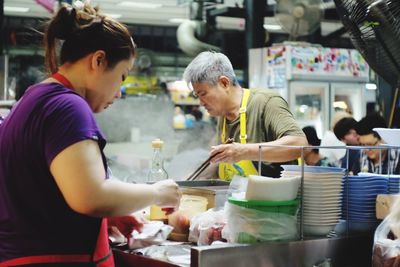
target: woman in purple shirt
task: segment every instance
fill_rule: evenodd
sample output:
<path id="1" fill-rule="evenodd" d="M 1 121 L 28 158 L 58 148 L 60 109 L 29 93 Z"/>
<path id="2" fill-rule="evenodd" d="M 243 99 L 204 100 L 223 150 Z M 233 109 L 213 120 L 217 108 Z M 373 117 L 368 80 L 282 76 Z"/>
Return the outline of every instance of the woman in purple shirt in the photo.
<path id="1" fill-rule="evenodd" d="M 0 126 L 0 266 L 115 266 L 108 244 L 107 227 L 106 218 L 126 215 L 152 204 L 174 207 L 179 203 L 180 193 L 177 184 L 170 180 L 149 185 L 131 184 L 107 179 L 107 165 L 103 151 L 106 142 L 95 121 L 93 113 L 101 112 L 112 104 L 114 100 L 121 96 L 120 85 L 127 75 L 132 66 L 135 48 L 133 41 L 126 27 L 114 20 L 101 14 L 89 5 L 79 2 L 73 6 L 63 6 L 48 25 L 44 36 L 46 63 L 50 78 L 30 87 L 16 104 Z M 59 59 L 56 58 L 56 44 L 63 40 Z"/>

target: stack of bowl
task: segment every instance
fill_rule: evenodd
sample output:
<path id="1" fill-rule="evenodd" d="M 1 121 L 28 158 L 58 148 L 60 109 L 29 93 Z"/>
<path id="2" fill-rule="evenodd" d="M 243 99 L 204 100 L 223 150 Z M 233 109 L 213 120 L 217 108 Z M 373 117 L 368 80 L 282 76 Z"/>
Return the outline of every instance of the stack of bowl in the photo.
<path id="1" fill-rule="evenodd" d="M 388 176 L 369 173 L 359 173 L 358 176 L 348 176 L 344 188 L 344 195 L 342 209 L 342 219 L 346 220 L 349 224 L 349 229 L 353 231 L 373 231 L 379 222 L 376 218 L 376 198 L 378 194 L 386 194 L 388 191 Z"/>
<path id="2" fill-rule="evenodd" d="M 333 167 L 308 166 L 304 166 L 303 202 L 303 226 L 304 234 L 309 235 L 327 235 L 334 229 L 340 218 L 341 212 L 341 208 L 344 172 L 346 169 Z M 301 166 L 293 165 L 283 165 L 282 178 L 302 175 L 301 174 Z"/>
<path id="3" fill-rule="evenodd" d="M 388 193 L 391 194 L 396 194 L 400 193 L 400 175 L 388 175 Z"/>
<path id="4" fill-rule="evenodd" d="M 373 128 L 374 132 L 375 130 L 385 142 L 387 144 L 391 146 L 395 146 L 400 147 L 400 129 L 382 128 Z"/>

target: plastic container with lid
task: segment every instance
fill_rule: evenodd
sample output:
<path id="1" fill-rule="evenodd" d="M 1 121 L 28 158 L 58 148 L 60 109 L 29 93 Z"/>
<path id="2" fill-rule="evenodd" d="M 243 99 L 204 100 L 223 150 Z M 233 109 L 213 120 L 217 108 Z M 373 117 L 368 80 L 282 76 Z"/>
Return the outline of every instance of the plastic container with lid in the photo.
<path id="1" fill-rule="evenodd" d="M 179 208 L 179 212 L 180 211 L 190 219 L 193 217 L 198 214 L 206 211 L 208 202 L 207 198 L 199 196 L 193 195 L 189 195 L 183 194 L 181 200 Z"/>

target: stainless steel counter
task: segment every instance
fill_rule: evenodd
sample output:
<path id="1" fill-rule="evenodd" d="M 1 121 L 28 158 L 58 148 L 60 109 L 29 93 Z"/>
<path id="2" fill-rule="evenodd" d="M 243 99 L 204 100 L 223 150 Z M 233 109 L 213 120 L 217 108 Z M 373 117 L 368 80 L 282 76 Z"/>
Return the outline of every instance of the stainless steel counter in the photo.
<path id="1" fill-rule="evenodd" d="M 255 245 L 245 245 L 241 246 L 235 245 L 228 245 L 220 247 L 193 247 L 191 251 L 191 267 L 207 267 L 218 266 L 241 267 L 312 267 L 325 260 L 330 259 L 330 265 L 324 265 L 322 266 L 345 267 L 367 267 L 371 265 L 373 239 L 372 234 L 364 235 L 335 238 L 325 238 L 299 241 L 285 242 L 262 243 Z"/>
<path id="2" fill-rule="evenodd" d="M 367 267 L 371 266 L 373 234 L 335 238 L 325 238 L 299 241 L 285 242 L 276 242 L 262 243 L 255 245 L 247 245 L 229 244 L 218 246 L 191 247 L 191 267 L 300 267 Z M 114 251 L 117 267 L 133 267 L 137 266 L 156 267 L 179 266 L 171 263 L 142 256 L 131 254 L 121 251 Z M 329 263 L 319 264 L 329 258 Z"/>

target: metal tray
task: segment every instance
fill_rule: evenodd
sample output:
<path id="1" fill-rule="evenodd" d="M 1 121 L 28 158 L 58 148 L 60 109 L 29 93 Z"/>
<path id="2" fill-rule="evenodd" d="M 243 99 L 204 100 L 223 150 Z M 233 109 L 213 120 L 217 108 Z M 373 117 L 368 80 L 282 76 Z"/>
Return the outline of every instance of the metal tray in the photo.
<path id="1" fill-rule="evenodd" d="M 192 187 L 219 186 L 224 186 L 229 187 L 230 182 L 216 179 L 211 179 L 213 180 L 204 180 L 186 181 L 177 181 L 176 183 L 180 186 L 188 187 Z"/>

